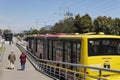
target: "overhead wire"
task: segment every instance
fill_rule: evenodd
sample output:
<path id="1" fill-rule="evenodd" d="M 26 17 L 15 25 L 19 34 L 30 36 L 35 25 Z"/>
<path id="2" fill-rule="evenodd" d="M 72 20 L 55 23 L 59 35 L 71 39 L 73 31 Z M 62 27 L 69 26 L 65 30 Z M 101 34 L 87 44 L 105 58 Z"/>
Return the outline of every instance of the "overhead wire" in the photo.
<path id="1" fill-rule="evenodd" d="M 117 9 L 120 5 L 120 4 L 117 3 L 120 3 L 120 1 L 116 0 L 115 1 L 111 0 L 107 0 L 109 1 L 99 1 L 101 2 L 97 1 L 92 2 L 92 4 L 89 2 L 91 1 L 89 1 L 85 3 L 84 1 L 84 5 L 85 4 L 87 3 L 88 5 L 84 7 L 81 7 L 79 8 L 80 14 L 86 13 L 90 14 L 88 13 L 95 14 L 93 16 L 94 18 L 97 14 L 98 15 L 111 14 L 109 13 L 114 11 L 114 9 Z"/>
<path id="2" fill-rule="evenodd" d="M 93 10 L 94 14 L 98 15 L 103 14 L 110 14 L 110 12 L 114 12 L 115 10 L 115 9 L 119 8 L 120 4 L 119 6 L 118 2 L 114 2 L 109 5 L 104 6 L 100 8 L 94 9 Z"/>

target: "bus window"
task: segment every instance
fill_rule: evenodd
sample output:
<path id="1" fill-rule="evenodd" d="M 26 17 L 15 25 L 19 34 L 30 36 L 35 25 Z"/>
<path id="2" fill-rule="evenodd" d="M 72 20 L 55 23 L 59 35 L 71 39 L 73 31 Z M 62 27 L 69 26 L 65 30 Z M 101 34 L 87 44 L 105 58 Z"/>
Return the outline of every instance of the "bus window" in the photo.
<path id="1" fill-rule="evenodd" d="M 72 55 L 70 54 L 71 52 L 70 53 L 71 49 L 70 46 L 70 42 L 66 41 L 65 44 L 65 62 L 71 62 L 70 58 L 71 59 L 70 57 Z"/>
<path id="2" fill-rule="evenodd" d="M 104 55 L 116 55 L 120 54 L 119 51 L 119 45 L 117 44 L 120 44 L 120 40 L 118 39 L 112 39 L 108 38 L 110 39 L 106 38 L 102 38 L 104 39 L 89 39 L 88 42 L 88 51 L 89 49 L 88 54 L 90 56 Z"/>
<path id="3" fill-rule="evenodd" d="M 32 52 L 34 55 L 34 39 L 31 40 L 31 46 Z"/>
<path id="4" fill-rule="evenodd" d="M 37 42 L 37 54 L 39 58 L 43 58 L 43 40 L 38 39 Z"/>
<path id="5" fill-rule="evenodd" d="M 75 41 L 74 43 L 73 41 L 73 53 L 71 58 L 72 60 L 71 59 L 72 63 L 79 64 L 80 62 L 80 50 L 81 52 L 80 47 L 80 42 Z M 78 67 L 74 67 L 71 69 L 75 70 L 79 70 L 79 68 Z"/>
<path id="6" fill-rule="evenodd" d="M 76 63 L 77 64 L 78 63 L 79 65 L 80 59 L 80 49 L 81 45 L 80 47 L 80 42 L 76 40 L 75 41 L 71 40 L 69 41 L 65 41 L 65 59 L 64 57 L 65 60 L 63 61 L 71 63 Z M 75 70 L 77 69 L 69 66 L 67 66 L 65 67 L 70 68 Z"/>
<path id="7" fill-rule="evenodd" d="M 63 41 L 57 41 L 56 46 L 56 61 L 63 61 Z"/>
<path id="8" fill-rule="evenodd" d="M 55 45 L 53 52 L 53 56 L 55 56 L 52 58 L 56 58 L 53 60 L 59 61 L 63 61 L 63 41 L 54 41 L 54 45 Z"/>
<path id="9" fill-rule="evenodd" d="M 31 48 L 32 46 L 31 43 L 32 45 L 32 40 L 30 38 L 28 45 L 31 52 Z"/>
<path id="10" fill-rule="evenodd" d="M 80 43 L 79 42 L 77 43 L 78 42 L 73 42 L 73 54 L 72 55 L 73 59 L 72 57 L 73 61 L 72 59 L 73 62 L 71 63 L 79 63 L 80 61 Z"/>
<path id="11" fill-rule="evenodd" d="M 53 57 L 52 51 L 53 53 L 52 47 L 53 49 L 52 45 L 53 47 L 53 41 L 52 40 L 48 40 L 48 59 L 51 60 L 53 59 L 52 55 Z"/>

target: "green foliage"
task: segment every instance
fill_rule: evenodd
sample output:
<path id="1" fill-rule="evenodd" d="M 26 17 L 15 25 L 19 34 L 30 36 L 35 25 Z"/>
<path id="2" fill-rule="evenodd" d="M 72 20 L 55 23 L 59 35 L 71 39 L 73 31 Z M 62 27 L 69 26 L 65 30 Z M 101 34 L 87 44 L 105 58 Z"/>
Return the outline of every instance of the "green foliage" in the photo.
<path id="1" fill-rule="evenodd" d="M 63 31 L 64 22 L 60 21 L 60 22 L 55 24 L 55 26 L 51 28 L 51 32 L 54 33 L 62 33 Z"/>
<path id="2" fill-rule="evenodd" d="M 0 28 L 0 36 L 2 34 L 2 30 Z"/>
<path id="3" fill-rule="evenodd" d="M 81 21 L 80 24 L 82 29 L 82 33 L 90 32 L 92 27 L 92 21 L 91 17 L 87 14 L 85 14 L 85 15 L 81 17 Z"/>
<path id="4" fill-rule="evenodd" d="M 39 34 L 43 34 L 50 33 L 50 31 L 45 29 L 44 27 L 42 28 L 38 31 Z"/>
<path id="5" fill-rule="evenodd" d="M 8 34 L 11 33 L 11 30 L 7 29 L 6 28 L 3 32 L 4 34 Z"/>
<path id="6" fill-rule="evenodd" d="M 23 33 L 19 33 L 15 36 L 18 36 L 23 37 L 25 35 Z"/>
<path id="7" fill-rule="evenodd" d="M 80 17 L 79 13 L 75 18 L 75 23 L 74 24 L 77 29 L 77 32 L 80 33 L 84 33 L 89 32 L 93 30 L 92 28 L 93 28 L 92 24 L 92 20 L 90 16 L 87 14 L 83 15 L 85 16 Z"/>
<path id="8" fill-rule="evenodd" d="M 46 30 L 44 27 L 39 30 L 40 31 L 36 30 L 30 30 L 27 34 L 31 35 L 34 34 L 39 34 L 37 33 L 42 34 L 51 33 L 55 34 L 56 33 L 82 33 L 93 32 L 93 31 L 97 33 L 100 32 L 104 32 L 105 34 L 120 35 L 120 18 L 117 18 L 113 19 L 110 17 L 102 16 L 98 16 L 96 19 L 92 20 L 92 18 L 88 15 L 90 14 L 85 14 L 84 16 L 80 16 L 79 14 L 74 17 L 76 18 L 71 17 L 74 15 L 70 12 L 68 12 L 64 15 L 66 16 L 65 19 L 58 22 L 49 30 Z"/>
<path id="9" fill-rule="evenodd" d="M 76 27 L 74 25 L 74 21 L 73 17 L 68 17 L 70 18 L 66 18 L 64 21 L 60 21 L 60 22 L 55 24 L 55 26 L 51 28 L 51 32 L 54 33 L 74 33 L 76 29 Z"/>
<path id="10" fill-rule="evenodd" d="M 95 19 L 92 21 L 91 17 L 87 14 L 83 15 L 85 16 L 80 16 L 79 14 L 75 16 L 75 19 L 72 18 L 72 17 L 62 20 L 64 21 L 60 21 L 60 22 L 55 24 L 55 26 L 53 26 L 51 30 L 53 34 L 54 33 L 58 33 L 62 32 L 67 33 L 77 33 L 75 32 L 80 33 L 92 32 L 95 31 L 96 33 L 100 32 L 104 32 L 106 34 L 120 35 L 120 27 L 119 29 L 120 25 L 120 18 L 117 18 L 113 19 L 110 17 L 103 16 L 99 16 Z"/>
<path id="11" fill-rule="evenodd" d="M 32 30 L 32 34 L 38 34 L 38 30 L 37 29 L 33 29 L 35 30 Z"/>
<path id="12" fill-rule="evenodd" d="M 111 33 L 116 35 L 120 35 L 120 18 L 117 18 L 113 19 L 113 24 L 112 28 Z"/>
<path id="13" fill-rule="evenodd" d="M 81 22 L 81 18 L 79 14 L 75 16 L 75 21 L 74 25 L 76 28 L 77 29 L 76 32 L 81 33 L 82 33 L 82 29 Z"/>
<path id="14" fill-rule="evenodd" d="M 76 27 L 74 25 L 74 19 L 71 17 L 68 18 L 64 20 L 63 31 L 65 33 L 74 33 L 76 29 Z"/>
<path id="15" fill-rule="evenodd" d="M 94 20 L 94 25 L 97 32 L 99 32 L 101 31 L 104 32 L 105 34 L 117 34 L 115 33 L 117 31 L 118 34 L 120 33 L 118 33 L 119 31 L 117 29 L 120 29 L 117 27 L 117 24 L 119 24 L 119 21 L 118 22 L 116 22 L 116 19 L 114 20 L 114 19 L 112 19 L 111 17 L 106 17 L 106 16 L 101 17 L 101 16 L 98 17 Z M 119 20 L 119 19 L 118 20 Z"/>

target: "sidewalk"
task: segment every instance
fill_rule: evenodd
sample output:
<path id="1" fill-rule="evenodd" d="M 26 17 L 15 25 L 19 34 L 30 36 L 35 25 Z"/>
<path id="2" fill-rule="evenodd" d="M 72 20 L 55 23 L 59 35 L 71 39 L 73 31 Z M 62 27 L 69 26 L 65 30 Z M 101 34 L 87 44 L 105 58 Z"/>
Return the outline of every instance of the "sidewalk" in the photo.
<path id="1" fill-rule="evenodd" d="M 6 41 L 5 44 L 5 51 L 3 55 L 3 59 L 2 62 L 3 66 L 2 67 L 2 71 L 0 75 L 0 80 L 54 80 L 49 77 L 35 70 L 33 66 L 32 66 L 28 60 L 27 59 L 26 65 L 26 69 L 23 71 L 20 70 L 21 66 L 20 65 L 19 57 L 21 53 L 19 49 L 17 48 L 15 44 L 9 45 L 9 42 Z M 7 67 L 11 67 L 10 66 L 8 59 L 8 54 L 9 54 L 12 49 L 16 55 L 16 59 L 17 57 L 15 64 L 15 68 L 16 69 L 12 70 Z"/>

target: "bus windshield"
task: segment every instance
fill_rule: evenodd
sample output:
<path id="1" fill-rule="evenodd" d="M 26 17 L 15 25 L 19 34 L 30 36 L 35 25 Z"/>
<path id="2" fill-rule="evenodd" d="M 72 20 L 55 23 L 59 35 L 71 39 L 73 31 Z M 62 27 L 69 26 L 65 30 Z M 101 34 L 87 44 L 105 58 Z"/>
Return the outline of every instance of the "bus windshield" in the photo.
<path id="1" fill-rule="evenodd" d="M 106 55 L 120 55 L 120 39 L 116 39 L 104 38 L 102 39 L 98 38 L 100 39 L 97 38 L 95 39 L 88 39 L 88 56 L 93 56 Z"/>

